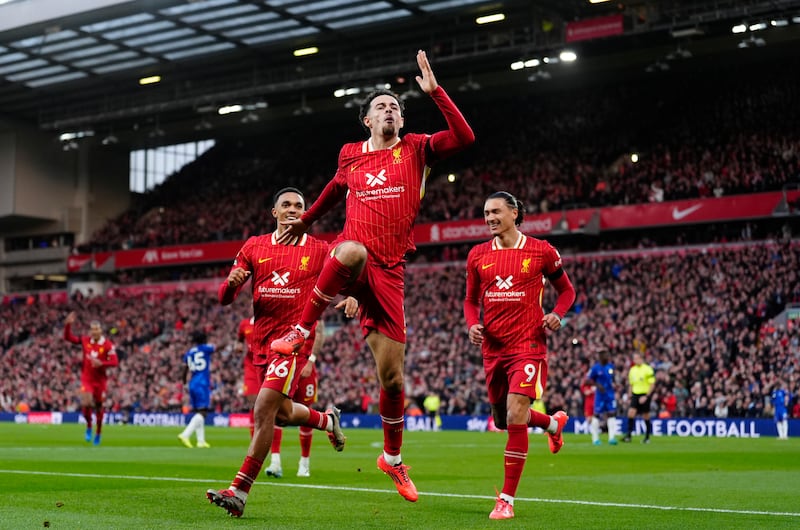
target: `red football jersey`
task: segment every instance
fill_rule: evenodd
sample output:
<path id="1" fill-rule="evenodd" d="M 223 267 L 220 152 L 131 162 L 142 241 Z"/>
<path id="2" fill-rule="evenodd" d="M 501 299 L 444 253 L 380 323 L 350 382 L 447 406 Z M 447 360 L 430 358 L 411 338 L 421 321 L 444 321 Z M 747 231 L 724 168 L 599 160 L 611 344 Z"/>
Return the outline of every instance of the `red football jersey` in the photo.
<path id="1" fill-rule="evenodd" d="M 521 234 L 514 247 L 506 249 L 499 246 L 496 239 L 477 245 L 469 252 L 467 263 L 466 300 L 483 307 L 484 338 L 481 350 L 486 357 L 504 354 L 531 353 L 537 358 L 546 357 L 546 334 L 542 326 L 544 313 L 542 307 L 542 302 L 545 278 L 562 268 L 561 255 L 547 242 Z"/>
<path id="2" fill-rule="evenodd" d="M 305 302 L 310 296 L 328 253 L 328 243 L 305 234 L 297 245 L 283 245 L 277 243 L 275 233 L 270 234 L 252 237 L 247 240 L 235 258 L 232 269 L 239 267 L 251 272 L 253 297 L 254 330 L 251 342 L 253 353 L 256 357 L 268 356 L 270 343 L 290 331 L 301 315 Z M 301 353 L 307 353 L 313 345 L 313 335 L 305 343 Z M 226 280 L 222 286 L 228 285 Z"/>
<path id="3" fill-rule="evenodd" d="M 337 172 L 332 181 L 342 195 L 347 189 L 345 223 L 341 234 L 337 240 L 353 240 L 361 242 L 378 263 L 390 266 L 402 261 L 407 252 L 415 250 L 412 228 L 419 211 L 426 178 L 430 171 L 425 159 L 425 146 L 428 134 L 405 134 L 392 148 L 370 151 L 370 141 L 344 144 L 340 152 Z"/>
<path id="4" fill-rule="evenodd" d="M 415 250 L 412 228 L 419 209 L 431 163 L 448 157 L 473 143 L 475 136 L 463 116 L 440 85 L 429 94 L 447 122 L 449 128 L 431 135 L 410 133 L 404 135 L 390 148 L 371 150 L 371 140 L 345 144 L 340 151 L 337 172 L 302 218 L 309 225 L 346 197 L 346 218 L 342 233 L 336 241 L 353 240 L 362 243 L 377 263 L 391 267 L 402 261 L 407 253 Z M 434 160 L 427 160 L 429 152 Z"/>
<path id="5" fill-rule="evenodd" d="M 76 336 L 71 332 L 71 327 L 68 323 L 64 329 L 64 339 L 72 343 L 81 345 L 83 354 L 81 379 L 82 383 L 98 383 L 105 382 L 108 377 L 106 370 L 109 367 L 118 366 L 118 358 L 113 343 L 102 335 L 98 341 L 94 341 L 90 336 Z M 97 367 L 93 366 L 92 359 L 96 359 L 101 361 L 102 365 Z"/>

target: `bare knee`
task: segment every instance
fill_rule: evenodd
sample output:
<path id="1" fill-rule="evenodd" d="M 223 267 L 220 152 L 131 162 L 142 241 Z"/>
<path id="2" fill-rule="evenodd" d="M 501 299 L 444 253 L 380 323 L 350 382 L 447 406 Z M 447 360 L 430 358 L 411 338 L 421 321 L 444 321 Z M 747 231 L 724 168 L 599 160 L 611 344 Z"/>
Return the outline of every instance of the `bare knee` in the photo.
<path id="1" fill-rule="evenodd" d="M 402 391 L 404 387 L 404 379 L 403 372 L 405 348 L 405 344 L 390 339 L 378 331 L 373 331 L 365 338 L 372 352 L 376 363 L 377 372 L 382 389 L 390 393 L 398 393 Z"/>
<path id="2" fill-rule="evenodd" d="M 283 396 L 273 390 L 267 389 L 262 389 L 257 397 L 254 409 L 254 416 L 256 427 L 267 424 L 271 425 L 277 422 L 277 417 L 280 413 Z"/>
<path id="3" fill-rule="evenodd" d="M 403 358 L 402 353 L 393 352 L 394 354 L 376 356 L 378 373 L 381 386 L 384 390 L 390 393 L 400 393 L 404 388 L 404 381 Z"/>
<path id="4" fill-rule="evenodd" d="M 382 388 L 389 393 L 398 393 L 404 389 L 404 379 L 402 370 L 398 371 L 387 371 L 381 379 Z"/>
<path id="5" fill-rule="evenodd" d="M 366 262 L 368 254 L 366 248 L 360 243 L 353 241 L 344 241 L 335 248 L 335 257 L 344 265 L 351 268 L 361 267 Z"/>

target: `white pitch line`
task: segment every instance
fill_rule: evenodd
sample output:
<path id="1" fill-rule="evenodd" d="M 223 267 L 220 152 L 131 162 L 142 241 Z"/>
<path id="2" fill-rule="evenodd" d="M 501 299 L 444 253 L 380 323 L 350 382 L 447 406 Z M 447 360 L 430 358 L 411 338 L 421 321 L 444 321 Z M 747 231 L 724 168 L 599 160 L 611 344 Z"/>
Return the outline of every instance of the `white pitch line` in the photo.
<path id="1" fill-rule="evenodd" d="M 753 510 L 739 510 L 716 508 L 707 508 L 653 505 L 562 499 L 516 497 L 514 501 L 594 506 L 636 509 L 651 509 L 655 510 L 716 513 L 740 515 L 760 515 L 767 516 L 800 517 L 800 513 L 794 512 L 777 512 Z M 111 475 L 84 473 L 66 473 L 19 470 L 6 470 L 0 469 L 0 474 L 9 474 L 72 477 L 77 478 L 139 480 L 148 481 L 180 482 L 206 484 L 225 482 L 218 479 L 206 479 L 171 477 L 160 477 L 129 475 Z M 376 493 L 395 493 L 396 490 L 308 484 L 296 484 L 284 482 L 262 482 L 254 483 L 259 486 L 270 486 L 294 488 L 328 490 Z M 467 499 L 482 499 L 495 500 L 496 496 L 425 492 L 420 492 L 420 496 L 431 497 L 443 497 Z"/>

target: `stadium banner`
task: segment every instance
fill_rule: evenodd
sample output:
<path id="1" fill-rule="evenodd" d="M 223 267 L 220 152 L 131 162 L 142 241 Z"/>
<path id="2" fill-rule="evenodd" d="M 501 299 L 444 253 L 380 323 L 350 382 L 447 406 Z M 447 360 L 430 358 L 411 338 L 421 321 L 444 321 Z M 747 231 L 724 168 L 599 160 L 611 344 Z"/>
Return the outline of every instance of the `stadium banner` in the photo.
<path id="1" fill-rule="evenodd" d="M 61 304 L 65 304 L 69 301 L 69 296 L 66 290 L 49 290 L 47 291 L 12 293 L 8 293 L 2 296 L 2 305 L 7 305 L 20 304 L 31 305 L 37 302 L 47 305 Z"/>
<path id="2" fill-rule="evenodd" d="M 71 272 L 88 271 L 93 269 L 92 254 L 75 254 L 69 256 L 67 259 L 67 271 Z"/>
<path id="3" fill-rule="evenodd" d="M 593 18 L 574 22 L 570 22 L 566 24 L 565 41 L 568 43 L 624 34 L 623 20 L 623 16 L 619 14 L 609 16 Z"/>
<path id="4" fill-rule="evenodd" d="M 600 210 L 600 230 L 612 230 L 680 224 L 690 224 L 743 219 L 771 217 L 783 199 L 783 192 L 768 192 L 756 194 L 741 195 L 708 199 L 696 199 L 624 206 L 607 207 Z"/>
<path id="5" fill-rule="evenodd" d="M 770 419 L 714 418 L 669 418 L 652 420 L 653 436 L 744 438 L 777 437 L 776 423 Z M 185 427 L 194 414 L 135 412 L 137 413 L 107 412 L 104 416 L 104 425 L 133 425 L 157 427 Z M 0 413 L 0 422 L 12 422 L 20 424 L 46 424 L 85 423 L 83 416 L 76 412 L 55 412 Z M 497 430 L 491 428 L 489 416 L 451 416 L 443 415 L 440 430 L 454 430 L 484 432 Z M 342 428 L 382 429 L 380 414 L 352 414 L 346 413 L 341 416 Z M 249 426 L 249 416 L 245 413 L 223 414 L 216 413 L 207 415 L 205 423 L 210 426 L 244 428 Z M 428 415 L 405 416 L 405 428 L 409 431 L 435 431 L 434 422 Z M 570 434 L 589 435 L 589 421 L 584 418 L 570 418 L 563 432 Z M 800 419 L 789 419 L 789 436 L 800 437 Z M 637 420 L 634 436 L 643 435 L 645 430 L 644 420 Z M 617 418 L 617 432 L 624 432 L 623 419 Z"/>
<path id="6" fill-rule="evenodd" d="M 527 214 L 520 228 L 524 233 L 536 236 L 554 235 L 572 232 L 614 230 L 712 222 L 736 219 L 763 218 L 789 213 L 790 206 L 800 201 L 800 189 L 783 192 L 772 192 L 707 199 L 698 199 L 598 208 L 584 208 L 537 214 Z M 67 260 L 67 271 L 71 273 L 102 270 L 110 272 L 114 270 L 231 262 L 245 241 L 228 241 L 208 243 L 72 255 Z M 452 243 L 464 243 L 489 239 L 489 231 L 482 219 L 473 219 L 417 224 L 414 228 L 414 240 L 417 245 L 430 245 Z M 330 242 L 336 234 L 320 233 L 313 236 Z"/>
<path id="7" fill-rule="evenodd" d="M 414 227 L 414 240 L 417 245 L 467 242 L 472 241 L 487 240 L 491 237 L 488 228 L 482 219 L 419 224 Z M 520 228 L 524 233 L 532 235 L 542 235 L 563 232 L 580 230 L 587 226 L 597 211 L 596 207 L 539 214 L 526 214 Z"/>
<path id="8" fill-rule="evenodd" d="M 182 265 L 207 262 L 217 262 L 228 261 L 232 262 L 242 245 L 242 241 L 227 241 L 223 242 L 203 243 L 186 245 L 119 251 L 115 252 L 115 264 L 117 269 L 144 268 L 144 267 Z"/>
<path id="9" fill-rule="evenodd" d="M 235 428 L 250 428 L 251 426 L 250 416 L 249 413 L 231 413 L 229 416 L 229 426 Z"/>
<path id="10" fill-rule="evenodd" d="M 192 293 L 197 292 L 214 292 L 218 289 L 222 279 L 218 278 L 211 279 L 189 280 L 170 282 L 163 282 L 151 284 L 138 284 L 122 286 L 116 286 L 108 288 L 105 295 L 111 298 L 119 298 L 132 297 L 151 294 L 160 295 L 171 293 L 179 291 Z"/>

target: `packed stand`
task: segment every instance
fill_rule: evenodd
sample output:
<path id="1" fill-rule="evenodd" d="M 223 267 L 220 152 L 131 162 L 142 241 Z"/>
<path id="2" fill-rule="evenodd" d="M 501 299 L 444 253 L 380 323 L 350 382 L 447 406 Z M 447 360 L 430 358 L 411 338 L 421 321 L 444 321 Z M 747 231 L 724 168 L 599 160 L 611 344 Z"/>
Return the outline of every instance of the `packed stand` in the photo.
<path id="1" fill-rule="evenodd" d="M 609 346 L 617 369 L 620 410 L 627 408 L 626 374 L 632 352 L 641 351 L 656 370 L 657 384 L 653 401 L 654 413 L 685 417 L 763 417 L 769 414 L 768 396 L 777 380 L 783 378 L 797 401 L 800 383 L 800 327 L 771 327 L 768 322 L 788 304 L 800 304 L 800 244 L 762 242 L 688 249 L 645 249 L 627 253 L 568 256 L 564 265 L 579 293 L 565 328 L 550 335 L 550 371 L 545 402 L 549 410 L 564 408 L 570 415 L 581 416 L 583 399 L 579 388 L 598 347 Z M 126 298 L 75 298 L 63 306 L 46 306 L 34 300 L 0 307 L 3 326 L 0 341 L 0 409 L 77 411 L 81 353 L 62 339 L 64 316 L 73 309 L 78 313 L 77 333 L 85 333 L 91 320 L 98 319 L 120 353 L 120 366 L 110 371 L 108 409 L 121 412 L 182 410 L 184 391 L 180 380 L 182 355 L 189 347 L 189 331 L 199 328 L 207 330 L 218 352 L 212 368 L 214 409 L 221 412 L 246 411 L 241 389 L 241 355 L 234 347 L 238 323 L 252 310 L 246 297 L 227 307 L 219 306 L 214 292 L 182 292 Z M 442 414 L 488 414 L 480 351 L 468 343 L 463 319 L 464 263 L 411 265 L 407 274 L 408 342 L 406 361 L 406 394 L 410 411 L 420 407 L 425 396 L 434 392 L 442 398 Z M 375 412 L 379 386 L 358 324 L 328 312 L 330 335 L 318 362 L 321 408 L 333 402 L 348 412 Z"/>
<path id="2" fill-rule="evenodd" d="M 800 186 L 800 136 L 794 124 L 800 122 L 800 97 L 792 69 L 768 63 L 746 78 L 729 67 L 692 76 L 690 87 L 686 76 L 665 74 L 601 86 L 589 86 L 569 91 L 537 90 L 522 94 L 508 94 L 489 105 L 462 92 L 454 96 L 476 132 L 476 146 L 433 168 L 418 222 L 482 218 L 481 205 L 474 199 L 505 188 L 525 201 L 531 212 L 754 193 Z M 271 193 L 286 185 L 298 186 L 313 200 L 334 173 L 338 150 L 343 143 L 366 137 L 352 118 L 336 129 L 338 135 L 315 135 L 314 149 L 297 149 L 306 144 L 308 132 L 302 123 L 267 137 L 222 141 L 154 190 L 137 198 L 133 207 L 93 235 L 91 242 L 78 248 L 84 251 L 157 246 L 208 241 L 245 239 L 269 226 L 269 200 Z M 427 113 L 425 100 L 408 101 L 409 131 L 437 130 L 445 125 Z M 343 224 L 344 209 L 339 207 L 317 221 L 314 232 L 337 232 Z M 451 172 L 457 177 L 453 184 L 445 178 Z M 636 151 L 638 163 L 630 158 Z"/>

